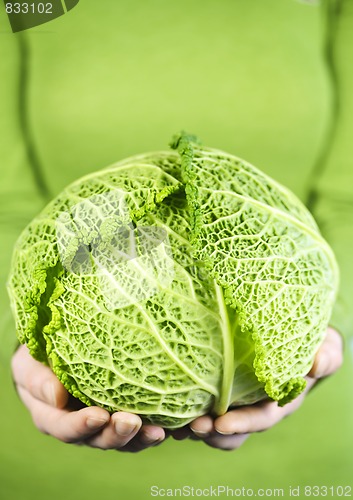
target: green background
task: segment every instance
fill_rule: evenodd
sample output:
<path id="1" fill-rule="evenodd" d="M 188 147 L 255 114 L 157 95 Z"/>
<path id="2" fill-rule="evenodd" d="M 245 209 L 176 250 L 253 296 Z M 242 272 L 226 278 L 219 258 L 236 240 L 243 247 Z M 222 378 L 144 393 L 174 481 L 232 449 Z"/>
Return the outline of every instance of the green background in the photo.
<path id="1" fill-rule="evenodd" d="M 0 300 L 1 381 L 0 400 L 0 499 L 88 499 L 100 497 L 141 499 L 150 497 L 150 486 L 170 488 L 188 485 L 199 487 L 226 485 L 231 487 L 270 488 L 310 485 L 352 485 L 353 410 L 352 315 L 349 305 L 353 279 L 351 259 L 353 216 L 353 163 L 350 157 L 350 139 L 353 129 L 352 71 L 350 67 L 349 37 L 353 38 L 352 0 L 324 2 L 322 6 L 289 0 L 181 0 L 172 3 L 161 0 L 111 0 L 103 2 L 85 0 L 69 13 L 49 23 L 20 34 L 12 34 L 4 10 L 0 8 L 0 176 L 1 285 Z M 38 212 L 45 202 L 78 177 L 139 152 L 166 148 L 171 136 L 182 128 L 197 134 L 204 143 L 243 157 L 295 191 L 304 202 L 315 192 L 314 211 L 326 236 L 337 253 L 342 273 L 342 285 L 334 320 L 346 336 L 345 362 L 340 372 L 314 389 L 298 412 L 269 431 L 252 436 L 239 451 L 225 452 L 209 448 L 200 442 L 168 440 L 160 446 L 134 455 L 112 451 L 106 452 L 60 443 L 37 432 L 12 386 L 9 365 L 15 334 L 4 283 L 9 269 L 12 246 L 25 224 Z M 325 51 L 325 8 L 342 4 L 344 17 L 330 14 L 333 49 L 328 58 L 334 56 L 334 80 L 330 79 Z"/>

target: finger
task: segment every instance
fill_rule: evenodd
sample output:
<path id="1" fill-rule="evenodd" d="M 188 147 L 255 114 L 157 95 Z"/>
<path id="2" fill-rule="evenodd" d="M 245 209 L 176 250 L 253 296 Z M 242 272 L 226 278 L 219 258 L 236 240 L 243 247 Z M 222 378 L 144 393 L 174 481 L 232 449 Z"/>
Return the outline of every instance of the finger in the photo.
<path id="1" fill-rule="evenodd" d="M 219 417 L 215 421 L 215 429 L 218 433 L 226 435 L 233 434 L 241 434 L 264 431 L 270 428 L 276 424 L 299 407 L 303 400 L 305 394 L 303 394 L 283 407 L 279 407 L 276 402 L 263 402 L 255 405 L 238 408 L 230 411 L 224 415 Z"/>
<path id="2" fill-rule="evenodd" d="M 166 435 L 164 429 L 160 427 L 154 426 L 148 424 L 144 424 L 139 432 L 132 440 L 118 451 L 137 453 L 135 452 L 140 452 L 146 449 L 160 445 L 164 440 Z"/>
<path id="3" fill-rule="evenodd" d="M 135 436 L 139 431 L 142 425 L 141 419 L 139 416 L 125 412 L 118 412 L 112 415 L 109 423 L 100 433 L 85 441 L 86 444 L 92 447 L 104 449 L 119 449 L 127 445 Z"/>
<path id="4" fill-rule="evenodd" d="M 56 408 L 64 408 L 68 400 L 68 393 L 65 388 L 60 382 L 50 368 L 35 360 L 30 354 L 27 346 L 23 345 L 16 351 L 12 359 L 12 371 L 15 383 L 28 391 L 34 397 Z"/>
<path id="5" fill-rule="evenodd" d="M 210 434 L 214 429 L 214 423 L 212 418 L 208 415 L 204 415 L 196 419 L 189 424 L 190 428 L 195 435 L 201 438 L 204 438 Z"/>
<path id="6" fill-rule="evenodd" d="M 222 435 L 215 433 L 203 441 L 208 445 L 215 448 L 227 451 L 231 451 L 239 448 L 245 441 L 249 436 L 249 434 L 226 435 Z"/>
<path id="7" fill-rule="evenodd" d="M 187 438 L 189 438 L 192 433 L 191 429 L 187 426 L 184 426 L 184 427 L 171 431 L 171 433 L 172 437 L 176 440 L 183 440 Z"/>
<path id="8" fill-rule="evenodd" d="M 110 419 L 109 413 L 101 408 L 95 407 L 89 407 L 76 411 L 71 412 L 67 410 L 55 408 L 35 398 L 25 389 L 21 386 L 18 386 L 19 395 L 24 403 L 30 411 L 35 426 L 42 432 L 55 437 L 61 441 L 68 443 L 78 442 L 86 439 L 104 427 Z"/>
<path id="9" fill-rule="evenodd" d="M 341 336 L 337 331 L 330 327 L 329 327 L 324 341 L 317 353 L 312 367 L 308 375 L 310 377 L 318 379 L 330 375 L 339 369 L 343 361 L 343 341 Z"/>
<path id="10" fill-rule="evenodd" d="M 163 428 L 161 427 L 145 424 L 141 429 L 140 433 L 138 435 L 138 440 L 143 446 L 147 447 L 154 446 L 162 442 L 165 438 L 165 433 Z"/>

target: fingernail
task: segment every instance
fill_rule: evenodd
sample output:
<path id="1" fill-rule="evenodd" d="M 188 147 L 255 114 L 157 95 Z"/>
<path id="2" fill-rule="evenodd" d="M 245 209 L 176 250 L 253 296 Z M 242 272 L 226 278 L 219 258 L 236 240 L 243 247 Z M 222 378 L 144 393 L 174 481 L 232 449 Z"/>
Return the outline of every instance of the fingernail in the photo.
<path id="1" fill-rule="evenodd" d="M 191 430 L 197 437 L 204 438 L 210 435 L 210 433 L 206 431 L 196 430 L 191 427 L 190 428 Z"/>
<path id="2" fill-rule="evenodd" d="M 215 429 L 218 434 L 225 435 L 232 435 L 235 433 L 232 431 L 223 431 L 219 429 L 216 427 Z"/>
<path id="3" fill-rule="evenodd" d="M 329 358 L 327 354 L 328 353 L 322 352 L 320 355 L 319 359 L 314 375 L 315 378 L 320 378 L 326 375 L 329 364 Z"/>
<path id="4" fill-rule="evenodd" d="M 43 393 L 45 401 L 49 403 L 52 406 L 56 407 L 57 405 L 56 396 L 54 386 L 52 382 L 48 380 L 44 383 L 43 388 Z"/>
<path id="5" fill-rule="evenodd" d="M 107 422 L 107 420 L 102 418 L 98 418 L 88 417 L 86 423 L 88 428 L 93 429 L 97 429 L 104 426 Z"/>
<path id="6" fill-rule="evenodd" d="M 121 436 L 127 436 L 131 434 L 137 428 L 137 424 L 135 424 L 131 422 L 118 419 L 118 420 L 115 421 L 115 429 L 117 433 Z"/>

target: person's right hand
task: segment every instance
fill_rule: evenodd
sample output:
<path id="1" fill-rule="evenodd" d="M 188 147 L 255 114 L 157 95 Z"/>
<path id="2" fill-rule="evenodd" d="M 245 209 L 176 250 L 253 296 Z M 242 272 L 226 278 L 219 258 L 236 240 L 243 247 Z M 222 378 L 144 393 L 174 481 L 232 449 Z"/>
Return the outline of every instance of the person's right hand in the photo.
<path id="1" fill-rule="evenodd" d="M 111 449 L 134 452 L 142 450 L 160 443 L 165 439 L 165 431 L 160 427 L 143 424 L 139 416 L 125 412 L 117 412 L 111 415 L 104 409 L 97 407 L 86 407 L 75 410 L 70 407 L 70 397 L 64 386 L 60 382 L 50 368 L 32 358 L 26 346 L 22 344 L 12 358 L 12 372 L 19 396 L 30 412 L 35 425 L 41 432 L 51 435 L 63 442 L 81 444 L 106 450 Z"/>
<path id="2" fill-rule="evenodd" d="M 179 430 L 173 434 L 176 439 L 183 439 L 195 436 L 202 440 L 208 445 L 215 448 L 226 450 L 233 450 L 239 448 L 251 434 L 269 429 L 294 412 L 301 406 L 309 392 L 320 380 L 333 374 L 340 368 L 343 360 L 343 343 L 341 335 L 334 328 L 328 327 L 325 339 L 316 354 L 312 367 L 306 377 L 307 384 L 305 390 L 292 401 L 282 407 L 278 406 L 277 401 L 265 400 L 255 404 L 228 410 L 225 414 L 215 418 L 209 415 L 202 416 L 194 420 L 189 426 Z"/>

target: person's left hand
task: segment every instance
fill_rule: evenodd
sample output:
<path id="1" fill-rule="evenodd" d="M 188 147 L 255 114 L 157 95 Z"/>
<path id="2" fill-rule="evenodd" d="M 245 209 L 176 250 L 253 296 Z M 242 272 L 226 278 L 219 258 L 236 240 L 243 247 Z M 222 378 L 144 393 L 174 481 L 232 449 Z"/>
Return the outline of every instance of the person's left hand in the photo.
<path id="1" fill-rule="evenodd" d="M 207 445 L 224 450 L 234 450 L 241 446 L 251 433 L 263 431 L 272 427 L 284 418 L 297 410 L 304 400 L 307 394 L 318 380 L 334 373 L 341 366 L 343 357 L 343 345 L 341 335 L 329 326 L 325 340 L 317 353 L 312 367 L 306 378 L 307 386 L 301 395 L 283 407 L 279 407 L 275 401 L 263 401 L 253 405 L 241 407 L 229 411 L 225 414 L 215 419 L 208 415 L 195 419 L 189 426 L 172 432 L 174 438 L 180 440 L 189 437 L 203 440 Z"/>
<path id="2" fill-rule="evenodd" d="M 12 359 L 12 371 L 15 385 L 20 398 L 31 414 L 34 424 L 42 433 L 50 435 L 65 443 L 73 443 L 106 450 L 113 449 L 122 451 L 137 452 L 158 444 L 165 439 L 166 433 L 161 427 L 143 424 L 141 418 L 137 415 L 121 411 L 110 414 L 102 408 L 93 406 L 87 407 L 70 396 L 68 392 L 50 368 L 33 359 L 25 345 L 21 345 L 17 350 Z"/>

